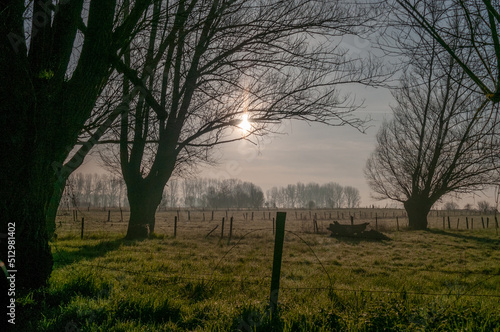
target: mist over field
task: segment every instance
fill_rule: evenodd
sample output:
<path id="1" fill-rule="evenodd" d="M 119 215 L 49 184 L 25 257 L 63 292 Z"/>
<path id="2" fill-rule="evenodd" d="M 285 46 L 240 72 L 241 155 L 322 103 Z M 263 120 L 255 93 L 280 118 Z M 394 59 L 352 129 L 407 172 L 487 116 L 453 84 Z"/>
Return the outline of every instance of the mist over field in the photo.
<path id="1" fill-rule="evenodd" d="M 498 214 L 500 199 L 500 3 L 491 1 L 429 0 L 352 1 L 328 0 L 175 0 L 59 1 L 0 2 L 0 133 L 3 153 L 0 162 L 0 267 L 1 331 L 500 331 L 500 244 Z"/>

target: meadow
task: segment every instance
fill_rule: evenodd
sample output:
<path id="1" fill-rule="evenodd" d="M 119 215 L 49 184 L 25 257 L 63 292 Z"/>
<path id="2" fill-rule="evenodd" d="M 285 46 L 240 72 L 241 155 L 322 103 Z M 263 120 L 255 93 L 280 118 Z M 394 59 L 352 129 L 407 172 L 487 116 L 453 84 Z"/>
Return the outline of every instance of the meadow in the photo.
<path id="1" fill-rule="evenodd" d="M 47 289 L 22 295 L 17 298 L 20 331 L 343 331 L 500 331 L 500 239 L 492 216 L 481 216 L 489 221 L 483 229 L 480 215 L 455 211 L 451 213 L 432 211 L 429 231 L 406 231 L 407 220 L 402 210 L 367 209 L 345 210 L 288 210 L 282 264 L 278 311 L 269 312 L 269 299 L 274 243 L 272 219 L 277 211 L 215 211 L 213 221 L 211 211 L 164 211 L 157 213 L 156 235 L 144 241 L 125 240 L 127 211 L 111 210 L 109 223 L 107 210 L 82 210 L 76 219 L 72 212 L 60 210 L 55 239 L 51 242 L 55 264 Z M 325 227 L 333 220 L 348 224 L 352 215 L 355 223 L 368 221 L 392 239 L 388 241 L 371 241 L 360 239 L 330 237 Z M 312 222 L 315 213 L 318 220 L 320 233 L 314 233 Z M 465 220 L 474 218 L 474 228 L 466 229 Z M 231 215 L 234 219 L 231 242 L 228 238 Z M 221 240 L 221 219 L 227 215 L 223 236 Z M 85 218 L 83 238 L 81 240 L 81 217 Z M 174 216 L 179 217 L 174 238 Z M 446 223 L 449 215 L 451 228 Z"/>

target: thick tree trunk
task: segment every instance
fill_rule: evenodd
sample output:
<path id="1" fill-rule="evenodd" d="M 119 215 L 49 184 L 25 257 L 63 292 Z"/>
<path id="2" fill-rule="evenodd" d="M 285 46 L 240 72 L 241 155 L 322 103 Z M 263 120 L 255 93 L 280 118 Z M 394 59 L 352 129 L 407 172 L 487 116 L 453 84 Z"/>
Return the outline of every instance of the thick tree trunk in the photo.
<path id="1" fill-rule="evenodd" d="M 154 232 L 156 211 L 161 201 L 162 196 L 162 192 L 143 183 L 139 185 L 128 185 L 128 196 L 130 208 L 130 218 L 126 238 L 129 239 L 144 239 Z"/>
<path id="2" fill-rule="evenodd" d="M 52 271 L 53 262 L 46 225 L 46 210 L 52 195 L 50 169 L 42 167 L 28 167 L 32 171 L 26 173 L 23 178 L 17 177 L 10 180 L 12 184 L 5 183 L 9 196 L 3 200 L 0 209 L 2 220 L 0 232 L 5 234 L 14 240 L 13 247 L 7 249 L 5 239 L 1 239 L 2 247 L 1 259 L 6 263 L 7 269 L 15 271 L 16 289 L 34 289 L 45 285 Z"/>
<path id="3" fill-rule="evenodd" d="M 412 230 L 423 230 L 427 229 L 428 224 L 427 217 L 433 204 L 427 199 L 423 198 L 411 198 L 405 202 L 404 201 L 404 206 L 406 211 L 408 215 L 409 223 L 409 228 Z"/>

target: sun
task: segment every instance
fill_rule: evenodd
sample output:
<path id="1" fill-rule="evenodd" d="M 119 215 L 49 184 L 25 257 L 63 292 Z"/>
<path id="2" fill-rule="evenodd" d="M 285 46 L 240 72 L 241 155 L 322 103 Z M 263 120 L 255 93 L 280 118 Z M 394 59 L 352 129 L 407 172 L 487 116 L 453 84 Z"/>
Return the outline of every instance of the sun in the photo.
<path id="1" fill-rule="evenodd" d="M 243 132 L 245 134 L 249 133 L 252 128 L 252 127 L 249 121 L 248 120 L 248 115 L 245 111 L 245 113 L 243 113 L 241 122 L 240 123 L 238 126 Z"/>

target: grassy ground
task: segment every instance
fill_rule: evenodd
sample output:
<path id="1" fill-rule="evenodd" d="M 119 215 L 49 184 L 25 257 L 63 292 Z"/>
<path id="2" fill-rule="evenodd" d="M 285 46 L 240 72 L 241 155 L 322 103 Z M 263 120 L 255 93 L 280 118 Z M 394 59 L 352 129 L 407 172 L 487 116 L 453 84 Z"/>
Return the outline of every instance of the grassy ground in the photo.
<path id="1" fill-rule="evenodd" d="M 227 238 L 229 223 L 225 223 L 225 237 L 221 241 L 221 219 L 226 211 L 218 211 L 211 222 L 211 211 L 205 211 L 205 222 L 201 211 L 191 213 L 189 222 L 185 211 L 179 214 L 177 237 L 173 238 L 173 218 L 176 212 L 163 212 L 158 214 L 155 238 L 142 241 L 123 241 L 126 225 L 120 222 L 120 211 L 112 211 L 111 223 L 107 223 L 107 212 L 84 212 L 85 220 L 84 239 L 80 239 L 81 223 L 73 221 L 72 215 L 58 217 L 57 240 L 52 242 L 55 265 L 48 289 L 18 297 L 19 309 L 25 316 L 18 319 L 22 331 L 234 331 L 429 331 L 500 331 L 500 239 L 494 228 L 483 229 L 478 215 L 474 230 L 456 229 L 457 215 L 452 215 L 454 229 L 442 231 L 442 215 L 435 216 L 434 225 L 441 229 L 415 232 L 403 231 L 406 222 L 400 211 L 377 211 L 378 227 L 393 240 L 380 242 L 331 238 L 325 231 L 313 235 L 309 210 L 299 211 L 289 211 L 286 227 L 278 311 L 270 313 L 268 303 L 274 243 L 272 222 L 266 212 L 255 212 L 253 221 L 241 211 L 228 212 L 228 216 L 234 215 L 233 235 L 230 245 Z M 316 212 L 322 231 L 339 211 L 312 211 L 311 218 Z M 365 210 L 354 221 L 374 221 L 374 211 Z M 354 211 L 343 211 L 345 224 Z M 395 230 L 395 217 L 399 215 L 400 232 Z M 218 224 L 217 230 L 206 236 Z"/>

